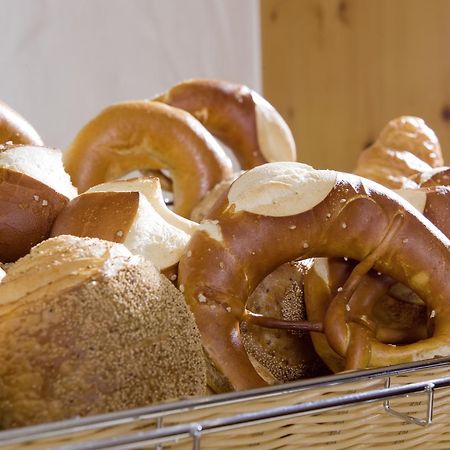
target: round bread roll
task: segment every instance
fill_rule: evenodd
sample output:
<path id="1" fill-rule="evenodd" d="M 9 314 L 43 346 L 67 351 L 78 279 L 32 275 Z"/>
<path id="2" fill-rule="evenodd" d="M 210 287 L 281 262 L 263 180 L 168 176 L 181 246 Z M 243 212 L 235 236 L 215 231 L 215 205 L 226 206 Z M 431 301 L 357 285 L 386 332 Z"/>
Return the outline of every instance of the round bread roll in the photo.
<path id="1" fill-rule="evenodd" d="M 149 263 L 131 253 L 122 245 L 101 240 L 68 236 L 61 236 L 45 241 L 32 249 L 31 253 L 11 266 L 0 287 L 0 427 L 9 428 L 143 406 L 150 403 L 187 396 L 204 394 L 206 385 L 205 364 L 198 330 L 180 292 Z"/>
<path id="2" fill-rule="evenodd" d="M 244 319 L 240 325 L 241 335 L 245 349 L 258 373 L 270 384 L 294 381 L 299 379 L 322 375 L 328 372 L 320 358 L 315 351 L 310 336 L 308 332 L 268 328 L 254 324 Z M 264 279 L 258 286 L 249 298 L 246 305 L 246 309 L 265 318 L 272 318 L 287 321 L 307 321 L 303 292 L 304 277 L 309 268 L 311 259 L 306 261 L 294 261 L 282 265 Z"/>
<path id="3" fill-rule="evenodd" d="M 49 237 L 52 225 L 57 215 L 76 194 L 76 190 L 72 185 L 68 174 L 64 171 L 61 154 L 59 150 L 36 146 L 26 146 L 4 145 L 0 147 L 0 209 L 2 216 L 0 223 L 0 261 L 5 262 L 14 261 L 28 253 L 32 246 Z"/>
<path id="4" fill-rule="evenodd" d="M 21 115 L 4 103 L 0 101 L 0 145 L 9 142 L 16 144 L 43 145 L 42 140 L 36 131 Z"/>
<path id="5" fill-rule="evenodd" d="M 173 269 L 177 264 L 193 232 L 198 228 L 198 224 L 182 217 L 173 212 L 165 205 L 159 179 L 154 177 L 114 181 L 98 185 L 91 188 L 71 201 L 63 211 L 58 215 L 51 232 L 52 236 L 67 234 L 83 237 L 94 237 L 124 244 L 133 253 L 143 256 L 154 264 L 160 270 L 170 271 L 170 276 L 174 276 Z"/>

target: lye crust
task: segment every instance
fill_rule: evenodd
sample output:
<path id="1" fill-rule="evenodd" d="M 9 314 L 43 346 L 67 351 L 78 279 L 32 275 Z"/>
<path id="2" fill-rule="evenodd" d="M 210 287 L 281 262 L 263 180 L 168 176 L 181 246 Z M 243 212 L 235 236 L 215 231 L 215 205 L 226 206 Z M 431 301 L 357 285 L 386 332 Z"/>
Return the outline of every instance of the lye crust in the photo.
<path id="1" fill-rule="evenodd" d="M 26 254 L 32 246 L 40 242 L 48 237 L 53 223 L 57 216 L 63 209 L 68 202 L 68 198 L 55 191 L 48 186 L 24 174 L 8 169 L 0 167 L 0 209 L 2 213 L 2 220 L 0 224 L 0 262 L 11 262 Z"/>
<path id="2" fill-rule="evenodd" d="M 28 121 L 25 120 L 21 115 L 4 103 L 0 101 L 0 144 L 11 142 L 15 144 L 20 144 L 43 145 L 42 139 Z"/>
<path id="3" fill-rule="evenodd" d="M 51 236 L 67 234 L 100 238 L 122 243 L 133 253 L 143 256 L 154 264 L 158 269 L 163 270 L 171 267 L 177 264 L 193 232 L 197 229 L 198 225 L 170 211 L 164 203 L 158 177 L 116 181 L 102 184 L 90 189 L 72 201 L 58 217 L 52 230 Z"/>
<path id="4" fill-rule="evenodd" d="M 0 427 L 8 428 L 138 407 L 161 401 L 205 393 L 205 366 L 198 330 L 180 292 L 150 264 L 131 254 L 124 246 L 95 239 L 60 236 L 44 242 L 33 249 L 30 254 L 13 265 L 0 285 L 0 299 L 8 298 L 9 302 L 0 304 L 0 374 L 2 381 L 0 392 Z"/>
<path id="5" fill-rule="evenodd" d="M 250 169 L 266 162 L 281 161 L 296 161 L 296 148 L 292 134 L 288 126 L 281 116 L 270 103 L 254 91 L 246 86 L 222 80 L 200 79 L 192 79 L 181 82 L 154 99 L 169 104 L 185 110 L 194 115 L 213 134 L 230 148 L 238 160 L 242 169 Z"/>

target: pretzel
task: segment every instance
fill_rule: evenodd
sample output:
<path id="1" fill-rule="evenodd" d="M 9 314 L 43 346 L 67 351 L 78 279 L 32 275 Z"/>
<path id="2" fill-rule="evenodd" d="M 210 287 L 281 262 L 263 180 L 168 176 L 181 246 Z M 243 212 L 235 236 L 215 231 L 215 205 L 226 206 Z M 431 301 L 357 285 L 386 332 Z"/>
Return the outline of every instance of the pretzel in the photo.
<path id="1" fill-rule="evenodd" d="M 360 154 L 354 173 L 373 180 L 390 188 L 418 188 L 418 183 L 412 179 L 416 176 L 433 168 L 443 166 L 442 154 L 439 142 L 433 130 L 428 127 L 421 118 L 409 116 L 402 116 L 389 122 L 381 132 L 377 140 Z"/>
<path id="2" fill-rule="evenodd" d="M 21 115 L 4 103 L 0 101 L 0 144 L 10 143 L 19 144 L 25 144 L 41 146 L 43 145 L 42 139 L 35 130 Z"/>
<path id="3" fill-rule="evenodd" d="M 242 169 L 249 169 L 267 162 L 296 160 L 296 149 L 294 139 L 288 126 L 281 116 L 270 103 L 254 91 L 243 85 L 218 80 L 192 79 L 176 85 L 155 99 L 190 112 L 214 135 L 232 149 L 240 164 Z"/>
<path id="4" fill-rule="evenodd" d="M 244 313 L 247 298 L 263 278 L 284 262 L 320 256 L 329 257 L 347 257 L 359 261 L 344 286 L 332 301 L 322 324 L 308 324 L 309 329 L 320 331 L 321 325 L 334 351 L 346 358 L 354 340 L 348 329 L 336 330 L 336 317 L 345 316 L 347 302 L 363 276 L 372 268 L 387 275 L 413 289 L 435 314 L 434 335 L 429 339 L 397 348 L 382 343 L 373 338 L 367 341 L 370 357 L 366 362 L 370 366 L 385 365 L 450 353 L 450 323 L 446 318 L 450 312 L 450 286 L 447 281 L 450 274 L 450 241 L 430 222 L 418 214 L 408 202 L 379 185 L 356 176 L 332 171 L 315 170 L 300 163 L 273 163 L 260 166 L 247 172 L 235 181 L 221 204 L 217 204 L 192 238 L 179 265 L 179 285 L 197 321 L 206 353 L 214 365 L 236 390 L 265 385 L 264 380 L 256 372 L 242 346 L 238 324 Z M 339 333 L 345 336 L 341 343 L 332 337 Z"/>
<path id="5" fill-rule="evenodd" d="M 418 182 L 421 187 L 444 186 L 450 186 L 450 168 L 446 166 L 442 166 L 429 171 L 424 172 L 417 175 L 414 179 Z"/>
<path id="6" fill-rule="evenodd" d="M 173 182 L 174 200 L 174 210 L 179 215 L 188 216 L 192 209 L 214 185 L 232 174 L 231 162 L 217 142 L 195 118 L 183 111 L 161 103 L 146 101 L 135 101 L 115 104 L 104 110 L 81 130 L 65 154 L 65 166 L 79 190 L 83 192 L 92 186 L 118 178 L 134 170 L 170 170 Z"/>

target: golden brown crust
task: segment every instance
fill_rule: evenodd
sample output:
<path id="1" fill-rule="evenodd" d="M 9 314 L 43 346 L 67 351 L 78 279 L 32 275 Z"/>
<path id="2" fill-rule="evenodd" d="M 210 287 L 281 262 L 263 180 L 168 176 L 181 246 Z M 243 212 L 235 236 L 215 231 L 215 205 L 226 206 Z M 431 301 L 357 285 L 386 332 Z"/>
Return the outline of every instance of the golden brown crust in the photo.
<path id="1" fill-rule="evenodd" d="M 53 225 L 51 232 L 52 237 L 64 234 L 68 234 L 81 237 L 94 237 L 114 242 L 120 243 L 124 242 L 136 216 L 139 205 L 139 192 L 93 192 L 91 193 L 85 193 L 72 200 L 58 216 Z"/>
<path id="2" fill-rule="evenodd" d="M 16 285 L 29 283 L 29 279 L 47 278 L 40 290 L 33 292 L 33 285 L 28 285 L 30 293 L 15 300 L 13 310 L 10 304 L 0 306 L 0 427 L 8 428 L 143 406 L 156 402 L 205 393 L 206 382 L 204 359 L 197 328 L 180 292 L 150 264 L 135 260 L 124 248 L 117 253 L 118 244 L 62 236 L 45 242 L 33 250 L 31 255 L 18 262 L 0 285 L 0 298 L 10 282 Z M 78 262 L 85 260 L 85 267 L 81 266 L 74 272 L 73 265 L 76 254 Z M 96 266 L 95 272 L 85 273 L 88 264 Z M 63 288 L 63 279 L 72 278 L 72 283 Z"/>
<path id="3" fill-rule="evenodd" d="M 91 186 L 120 177 L 134 170 L 157 170 L 166 169 L 170 171 L 173 181 L 175 211 L 182 216 L 188 216 L 192 209 L 214 185 L 232 175 L 231 162 L 219 145 L 201 124 L 189 114 L 176 108 L 156 102 L 136 101 L 112 105 L 103 111 L 81 130 L 65 154 L 65 165 L 75 184 L 82 193 Z"/>
<path id="4" fill-rule="evenodd" d="M 35 245 L 48 237 L 53 223 L 57 216 L 63 209 L 69 200 L 46 185 L 24 174 L 0 166 L 0 209 L 2 216 L 0 223 L 0 261 L 5 262 L 12 262 L 25 255 Z"/>
<path id="5" fill-rule="evenodd" d="M 204 231 L 196 232 L 189 243 L 190 257 L 181 259 L 179 267 L 179 281 L 185 292 L 185 297 L 195 316 L 202 335 L 202 342 L 208 354 L 237 389 L 259 386 L 264 383 L 252 366 L 242 346 L 237 326 L 249 295 L 261 280 L 276 267 L 285 262 L 317 256 L 344 257 L 364 261 L 363 265 L 386 274 L 412 288 L 436 312 L 434 337 L 417 344 L 394 348 L 377 341 L 371 341 L 371 358 L 368 364 L 374 366 L 404 362 L 450 352 L 450 325 L 446 318 L 450 312 L 450 286 L 447 281 L 450 271 L 449 249 L 450 243 L 431 223 L 416 213 L 407 203 L 375 183 L 350 175 L 336 172 L 336 184 L 324 200 L 309 210 L 298 214 L 275 217 L 235 210 L 226 200 L 207 217 L 220 227 L 222 239 L 214 239 Z M 349 292 L 345 289 L 337 297 L 336 308 L 345 315 L 345 297 Z M 325 318 L 324 324 L 327 337 L 340 332 L 334 329 L 334 322 Z M 342 355 L 346 355 L 350 338 L 346 338 L 339 348 L 332 348 Z M 265 189 L 271 188 L 269 180 Z M 262 183 L 258 188 L 264 190 Z"/>
<path id="6" fill-rule="evenodd" d="M 7 105 L 0 101 L 0 145 L 9 142 L 17 144 L 43 145 L 42 139 L 30 124 L 19 114 Z"/>
<path id="7" fill-rule="evenodd" d="M 375 143 L 363 151 L 358 159 L 354 173 L 373 180 L 390 188 L 417 188 L 419 183 L 413 180 L 423 172 L 443 165 L 443 158 L 438 140 L 434 132 L 419 117 L 403 116 L 389 122 L 381 132 Z"/>
<path id="8" fill-rule="evenodd" d="M 189 112 L 202 122 L 207 129 L 233 150 L 240 164 L 242 169 L 249 169 L 269 161 L 262 147 L 261 138 L 258 133 L 257 114 L 258 100 L 259 96 L 246 86 L 221 80 L 199 79 L 193 79 L 179 83 L 154 100 L 160 101 L 185 110 Z M 286 150 L 280 148 L 273 150 L 289 156 L 286 160 L 294 161 L 296 159 L 295 148 L 292 137 L 279 142 L 280 147 L 287 146 Z M 279 127 L 271 131 L 275 134 Z M 284 155 L 278 160 L 285 160 Z"/>

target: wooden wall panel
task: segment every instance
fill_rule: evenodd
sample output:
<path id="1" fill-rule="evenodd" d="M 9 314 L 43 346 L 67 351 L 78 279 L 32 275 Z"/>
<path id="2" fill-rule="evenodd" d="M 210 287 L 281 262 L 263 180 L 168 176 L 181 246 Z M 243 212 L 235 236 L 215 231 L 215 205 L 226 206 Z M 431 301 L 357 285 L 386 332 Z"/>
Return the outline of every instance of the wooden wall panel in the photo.
<path id="1" fill-rule="evenodd" d="M 297 142 L 299 160 L 318 167 L 351 170 L 360 151 L 373 140 L 387 121 L 400 115 L 417 115 L 423 117 L 437 133 L 444 151 L 447 164 L 450 165 L 450 0 L 261 0 L 262 51 L 263 65 L 263 94 L 276 106 L 292 128 Z"/>

